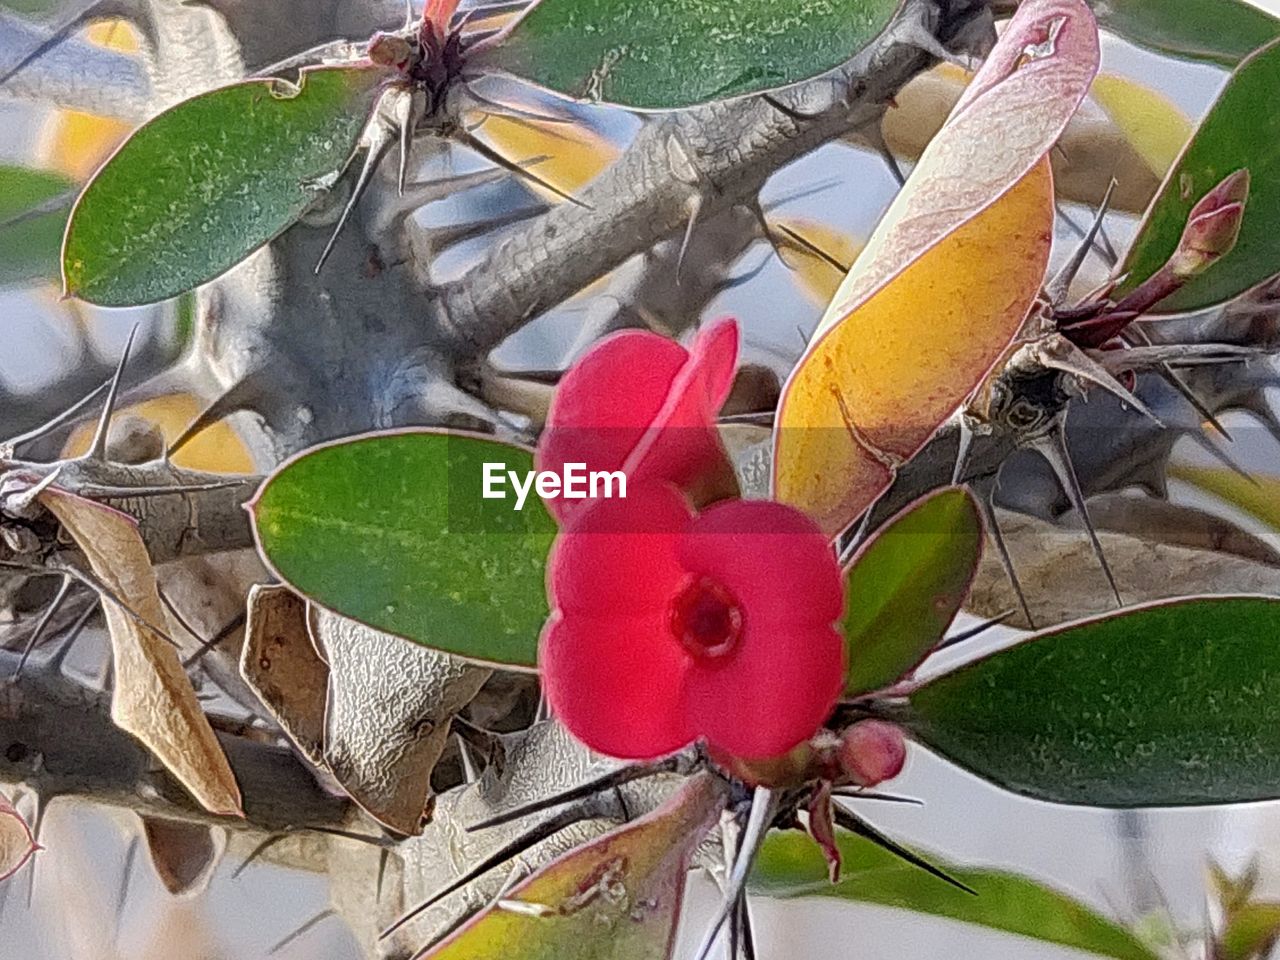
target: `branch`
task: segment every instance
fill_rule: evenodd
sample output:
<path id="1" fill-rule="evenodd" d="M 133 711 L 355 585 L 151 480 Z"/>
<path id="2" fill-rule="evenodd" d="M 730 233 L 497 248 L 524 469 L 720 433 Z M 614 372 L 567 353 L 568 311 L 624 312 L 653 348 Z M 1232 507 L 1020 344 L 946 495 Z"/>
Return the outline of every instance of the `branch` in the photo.
<path id="1" fill-rule="evenodd" d="M 886 105 L 904 84 L 934 61 L 919 45 L 921 37 L 952 41 L 986 9 L 975 0 L 908 0 L 894 22 L 874 43 L 837 71 L 771 98 L 756 97 L 709 104 L 653 118 L 641 131 L 623 156 L 578 196 L 584 207 L 564 203 L 516 230 L 467 273 L 438 291 L 441 330 L 447 348 L 458 357 L 481 357 L 529 321 L 563 301 L 631 257 L 684 230 L 696 203 L 700 222 L 738 205 L 755 206 L 762 185 L 780 168 L 826 142 L 879 119 Z"/>
<path id="2" fill-rule="evenodd" d="M 25 783 L 46 800 L 56 796 L 77 796 L 170 819 L 217 824 L 231 829 L 273 832 L 306 827 L 342 827 L 351 815 L 351 802 L 328 794 L 291 750 L 258 731 L 224 723 L 218 736 L 234 771 L 243 796 L 245 819 L 216 817 L 204 811 L 137 741 L 114 725 L 110 718 L 110 694 L 85 687 L 66 675 L 28 666 L 17 683 L 0 683 L 0 781 Z M 0 650 L 0 677 L 12 677 L 18 655 Z"/>

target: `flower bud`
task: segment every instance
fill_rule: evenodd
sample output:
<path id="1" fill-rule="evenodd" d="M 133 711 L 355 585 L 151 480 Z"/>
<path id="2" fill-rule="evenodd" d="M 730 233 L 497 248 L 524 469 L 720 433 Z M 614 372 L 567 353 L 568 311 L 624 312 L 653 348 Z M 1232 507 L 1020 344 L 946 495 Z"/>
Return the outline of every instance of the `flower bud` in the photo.
<path id="1" fill-rule="evenodd" d="M 1177 249 L 1168 263 L 1174 277 L 1185 279 L 1201 273 L 1233 249 L 1237 240 L 1249 191 L 1250 179 L 1248 170 L 1240 170 L 1230 175 L 1205 195 L 1192 209 Z"/>
<path id="2" fill-rule="evenodd" d="M 900 729 L 891 723 L 878 720 L 863 720 L 843 731 L 838 751 L 840 770 L 853 782 L 864 787 L 871 787 L 897 776 L 904 767 L 906 755 L 905 740 Z"/>
<path id="3" fill-rule="evenodd" d="M 413 54 L 413 46 L 406 38 L 398 35 L 378 32 L 369 41 L 367 53 L 370 60 L 377 65 L 402 70 L 407 66 Z"/>

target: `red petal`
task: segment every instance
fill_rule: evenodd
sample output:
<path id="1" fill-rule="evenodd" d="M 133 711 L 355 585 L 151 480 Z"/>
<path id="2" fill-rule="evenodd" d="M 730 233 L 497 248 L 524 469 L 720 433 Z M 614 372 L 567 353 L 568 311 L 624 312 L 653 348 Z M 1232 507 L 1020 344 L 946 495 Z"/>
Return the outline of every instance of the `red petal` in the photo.
<path id="1" fill-rule="evenodd" d="M 685 575 L 677 556 L 680 537 L 694 519 L 686 500 L 672 487 L 665 484 L 634 484 L 625 499 L 597 500 L 574 514 L 554 544 L 548 567 L 548 592 L 552 607 L 566 614 L 582 614 L 606 618 L 664 614 Z"/>
<path id="2" fill-rule="evenodd" d="M 625 331 L 601 340 L 582 356 L 561 379 L 549 409 L 546 428 L 539 443 L 536 460 L 537 469 L 562 473 L 565 462 L 585 463 L 588 470 L 619 470 L 662 408 L 674 381 L 689 359 L 689 353 L 676 342 L 649 332 Z M 561 523 L 581 502 L 556 498 L 547 505 Z"/>
<path id="3" fill-rule="evenodd" d="M 737 324 L 732 319 L 721 321 L 698 334 L 688 360 L 671 385 L 665 402 L 626 463 L 625 472 L 637 479 L 664 479 L 686 488 L 696 485 L 705 476 L 726 472 L 732 478 L 732 469 L 719 437 L 716 423 L 719 411 L 731 391 L 738 357 L 739 339 Z"/>
<path id="4" fill-rule="evenodd" d="M 843 612 L 843 579 L 829 541 L 804 513 L 777 502 L 731 500 L 714 505 L 700 515 L 681 542 L 679 556 L 682 566 L 691 573 L 708 575 L 729 589 L 741 602 L 748 618 L 759 624 L 832 624 Z"/>
<path id="5" fill-rule="evenodd" d="M 831 626 L 760 627 L 751 620 L 752 603 L 747 602 L 745 629 L 737 650 L 720 661 L 693 661 L 686 676 L 684 700 L 691 724 L 712 746 L 738 757 L 750 760 L 777 757 L 810 738 L 828 718 L 844 685 L 844 644 L 841 635 Z"/>
<path id="6" fill-rule="evenodd" d="M 540 641 L 540 666 L 543 688 L 554 714 L 576 738 L 600 753 L 623 759 L 649 759 L 671 753 L 696 739 L 686 724 L 681 695 L 682 678 L 690 661 L 678 645 L 668 639 L 664 615 L 660 612 L 650 617 L 600 619 L 579 615 L 566 617 L 553 614 Z"/>

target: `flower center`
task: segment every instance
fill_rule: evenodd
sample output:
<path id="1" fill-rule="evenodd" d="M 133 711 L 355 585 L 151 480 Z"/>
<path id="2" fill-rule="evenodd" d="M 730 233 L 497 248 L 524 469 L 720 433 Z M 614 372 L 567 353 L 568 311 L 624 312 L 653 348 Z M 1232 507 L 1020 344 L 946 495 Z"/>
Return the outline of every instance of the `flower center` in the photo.
<path id="1" fill-rule="evenodd" d="M 742 629 L 742 613 L 734 596 L 718 582 L 706 576 L 690 578 L 673 600 L 670 611 L 670 627 L 673 634 L 691 654 L 699 658 L 717 658 L 728 654 L 735 646 Z"/>

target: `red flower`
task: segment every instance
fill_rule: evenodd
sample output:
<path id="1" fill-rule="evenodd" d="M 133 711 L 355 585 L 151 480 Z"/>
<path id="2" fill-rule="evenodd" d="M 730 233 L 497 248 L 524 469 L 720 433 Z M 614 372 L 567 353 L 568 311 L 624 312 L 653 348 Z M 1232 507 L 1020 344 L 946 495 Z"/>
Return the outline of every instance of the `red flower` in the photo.
<path id="1" fill-rule="evenodd" d="M 844 683 L 844 643 L 832 624 L 842 615 L 842 578 L 828 541 L 804 514 L 775 502 L 730 500 L 695 515 L 684 498 L 669 483 L 636 483 L 625 499 L 601 500 L 573 513 L 553 549 L 548 576 L 553 612 L 541 638 L 540 663 L 544 688 L 554 712 L 575 736 L 594 749 L 619 758 L 651 758 L 670 753 L 701 737 L 714 749 L 746 760 L 782 755 L 813 735 L 829 715 Z"/>
<path id="2" fill-rule="evenodd" d="M 555 393 L 537 455 L 537 469 L 562 474 L 565 463 L 583 463 L 588 470 L 624 470 L 630 483 L 650 479 L 666 479 L 688 492 L 697 504 L 737 492 L 734 475 L 716 430 L 716 416 L 731 391 L 738 353 L 738 330 L 735 321 L 725 319 L 700 332 L 689 350 L 666 338 L 649 332 L 625 331 L 603 339 L 579 359 L 563 377 Z M 546 505 L 561 523 L 590 501 L 555 498 Z"/>

